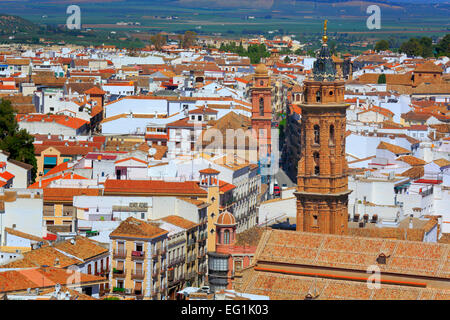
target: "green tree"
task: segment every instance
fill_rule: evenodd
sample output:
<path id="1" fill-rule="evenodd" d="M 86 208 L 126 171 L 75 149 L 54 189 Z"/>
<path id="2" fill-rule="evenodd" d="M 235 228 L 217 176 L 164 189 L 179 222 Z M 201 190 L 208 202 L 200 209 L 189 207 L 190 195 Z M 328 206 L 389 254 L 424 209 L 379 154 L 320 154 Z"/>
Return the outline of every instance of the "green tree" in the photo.
<path id="1" fill-rule="evenodd" d="M 409 56 L 419 56 L 422 54 L 423 50 L 422 46 L 418 39 L 414 38 L 412 38 L 405 42 L 403 43 L 400 48 L 400 52 L 407 54 Z"/>
<path id="2" fill-rule="evenodd" d="M 378 78 L 378 84 L 385 84 L 386 82 L 386 76 L 383 72 L 383 74 L 380 74 Z"/>
<path id="3" fill-rule="evenodd" d="M 374 50 L 379 52 L 380 51 L 385 51 L 389 49 L 390 47 L 389 42 L 386 40 L 379 40 L 375 45 Z"/>
<path id="4" fill-rule="evenodd" d="M 4 100 L 2 99 L 0 103 L 0 150 L 10 153 L 10 158 L 29 164 L 33 166 L 32 173 L 32 181 L 34 181 L 36 177 L 37 167 L 37 163 L 34 152 L 34 144 L 33 146 L 34 137 L 28 133 L 24 128 L 20 130 L 16 120 L 16 115 L 10 101 Z"/>
<path id="5" fill-rule="evenodd" d="M 185 33 L 182 37 L 182 42 L 181 44 L 182 48 L 189 48 L 189 47 L 194 45 L 196 40 L 196 36 L 197 34 L 195 32 L 187 30 Z"/>
<path id="6" fill-rule="evenodd" d="M 446 56 L 450 57 L 450 34 L 447 34 L 444 38 L 440 40 L 436 47 L 436 50 L 437 56 Z"/>
<path id="7" fill-rule="evenodd" d="M 419 41 L 422 47 L 422 52 L 421 56 L 425 58 L 432 57 L 433 55 L 433 48 L 432 39 L 427 37 L 422 37 Z"/>
<path id="8" fill-rule="evenodd" d="M 159 51 L 163 48 L 162 47 L 166 44 L 166 38 L 160 33 L 157 34 L 152 36 L 151 37 L 150 39 L 153 45 L 154 45 L 156 50 Z"/>
<path id="9" fill-rule="evenodd" d="M 290 60 L 289 56 L 286 56 L 284 59 L 284 63 L 288 64 L 289 63 L 292 61 Z"/>

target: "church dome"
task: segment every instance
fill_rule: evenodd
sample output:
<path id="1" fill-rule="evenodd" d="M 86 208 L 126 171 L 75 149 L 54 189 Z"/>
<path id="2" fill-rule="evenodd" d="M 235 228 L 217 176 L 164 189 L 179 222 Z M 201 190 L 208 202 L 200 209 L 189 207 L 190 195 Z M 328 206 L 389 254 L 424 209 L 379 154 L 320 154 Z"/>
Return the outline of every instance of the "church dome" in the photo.
<path id="1" fill-rule="evenodd" d="M 232 226 L 236 225 L 236 220 L 234 216 L 230 212 L 226 211 L 219 215 L 217 220 L 216 225 L 225 226 Z"/>
<path id="2" fill-rule="evenodd" d="M 268 74 L 268 70 L 266 66 L 263 64 L 258 64 L 256 68 L 255 69 L 255 74 L 258 75 L 266 75 Z"/>

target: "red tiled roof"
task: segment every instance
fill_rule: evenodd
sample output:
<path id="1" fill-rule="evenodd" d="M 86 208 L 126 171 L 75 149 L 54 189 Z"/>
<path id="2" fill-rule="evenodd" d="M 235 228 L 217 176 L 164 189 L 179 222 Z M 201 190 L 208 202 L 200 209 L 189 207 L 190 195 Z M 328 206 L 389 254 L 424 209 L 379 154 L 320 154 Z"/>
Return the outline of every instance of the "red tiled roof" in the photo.
<path id="1" fill-rule="evenodd" d="M 185 195 L 207 196 L 207 192 L 200 187 L 198 182 L 194 181 L 176 182 L 170 182 L 158 180 L 113 180 L 109 179 L 105 181 L 105 194 L 135 194 L 148 195 L 153 194 L 157 195 L 162 194 Z"/>
<path id="2" fill-rule="evenodd" d="M 83 179 L 88 179 L 84 177 L 77 174 L 65 173 L 67 174 L 61 175 L 63 174 L 50 178 L 46 179 L 42 179 L 41 182 L 38 181 L 28 187 L 30 189 L 36 189 L 47 188 L 51 183 L 51 182 L 62 179 L 67 180 L 72 179 L 76 180 Z M 41 183 L 41 186 L 38 185 Z"/>
<path id="3" fill-rule="evenodd" d="M 85 94 L 92 95 L 105 95 L 106 93 L 105 91 L 95 86 L 85 91 Z"/>
<path id="4" fill-rule="evenodd" d="M 86 195 L 89 196 L 97 196 L 101 195 L 101 189 L 76 188 L 45 188 L 43 194 L 44 192 L 44 202 L 73 202 L 73 197 L 76 196 Z"/>
<path id="5" fill-rule="evenodd" d="M 0 173 L 0 178 L 5 179 L 5 181 L 8 181 L 15 177 L 14 175 L 7 171 L 6 171 L 2 173 Z"/>
<path id="6" fill-rule="evenodd" d="M 169 223 L 185 229 L 190 229 L 195 227 L 199 225 L 196 223 L 179 216 L 174 215 L 170 215 L 160 219 Z"/>
<path id="7" fill-rule="evenodd" d="M 51 267 L 41 268 L 38 268 L 0 272 L 0 287 L 2 292 L 24 291 L 29 288 L 33 289 L 37 288 L 54 287 L 57 283 L 62 284 L 66 284 L 73 276 L 73 272 L 69 272 L 64 269 Z M 105 282 L 106 278 L 83 273 L 79 273 L 79 283 L 84 284 L 98 282 Z"/>
<path id="8" fill-rule="evenodd" d="M 68 166 L 69 162 L 64 162 L 59 165 L 56 166 L 47 172 L 43 177 L 49 176 L 64 171 L 68 169 Z"/>
<path id="9" fill-rule="evenodd" d="M 345 235 L 317 234 L 312 233 L 276 230 L 267 230 L 264 234 L 256 252 L 254 261 L 261 262 L 279 262 L 300 265 L 307 265 L 325 268 L 335 268 L 361 271 L 366 272 L 368 266 L 375 264 L 381 269 L 381 273 L 401 274 L 402 275 L 439 278 L 450 278 L 449 268 L 450 264 L 449 245 L 433 243 L 428 243 L 413 241 L 357 237 Z M 382 253 L 389 257 L 386 264 L 377 264 L 377 257 Z"/>
<path id="10" fill-rule="evenodd" d="M 221 193 L 225 193 L 232 190 L 236 188 L 236 186 L 221 180 L 219 180 L 219 190 Z"/>
<path id="11" fill-rule="evenodd" d="M 47 122 L 54 122 L 64 126 L 69 127 L 73 129 L 78 129 L 84 125 L 88 124 L 89 122 L 85 120 L 79 118 L 71 117 L 63 115 L 54 115 L 32 114 L 28 114 L 26 115 L 22 114 L 16 116 L 17 122 L 38 122 L 42 121 Z"/>
<path id="12" fill-rule="evenodd" d="M 150 239 L 155 238 L 168 233 L 168 231 L 160 228 L 154 223 L 148 222 L 131 217 L 130 217 L 123 221 L 112 233 L 111 231 L 110 237 L 122 237 L 141 238 Z"/>
<path id="13" fill-rule="evenodd" d="M 121 163 L 123 162 L 132 160 L 138 162 L 145 164 L 147 164 L 147 162 L 134 157 L 130 157 L 128 158 L 127 158 L 119 160 L 116 161 L 115 164 Z"/>
<path id="14" fill-rule="evenodd" d="M 395 145 L 383 141 L 378 144 L 377 149 L 385 149 L 393 153 L 398 154 L 405 154 L 410 153 L 412 152 L 408 150 L 399 146 Z"/>
<path id="15" fill-rule="evenodd" d="M 205 168 L 207 169 L 203 169 L 199 171 L 200 173 L 205 174 L 218 174 L 221 172 L 212 168 Z"/>

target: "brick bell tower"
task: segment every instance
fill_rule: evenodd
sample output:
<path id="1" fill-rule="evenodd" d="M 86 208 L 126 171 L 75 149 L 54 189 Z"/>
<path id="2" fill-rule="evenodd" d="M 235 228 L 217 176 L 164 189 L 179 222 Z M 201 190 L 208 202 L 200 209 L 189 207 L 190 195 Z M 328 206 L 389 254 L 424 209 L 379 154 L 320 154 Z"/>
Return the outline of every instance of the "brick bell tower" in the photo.
<path id="1" fill-rule="evenodd" d="M 272 116 L 271 91 L 270 80 L 267 68 L 264 64 L 260 64 L 255 68 L 254 83 L 251 89 L 252 107 L 251 126 L 256 132 L 258 144 L 258 151 L 261 148 L 267 148 L 267 154 L 271 155 L 271 138 Z"/>
<path id="2" fill-rule="evenodd" d="M 313 73 L 304 82 L 304 101 L 300 106 L 302 110 L 301 137 L 301 156 L 298 165 L 297 188 L 295 195 L 297 199 L 297 231 L 334 234 L 346 234 L 348 226 L 348 196 L 351 192 L 348 188 L 348 179 L 345 147 L 346 109 L 350 106 L 344 102 L 344 81 L 337 73 L 327 43 L 326 29 L 327 21 L 325 21 L 323 44 L 313 68 Z"/>

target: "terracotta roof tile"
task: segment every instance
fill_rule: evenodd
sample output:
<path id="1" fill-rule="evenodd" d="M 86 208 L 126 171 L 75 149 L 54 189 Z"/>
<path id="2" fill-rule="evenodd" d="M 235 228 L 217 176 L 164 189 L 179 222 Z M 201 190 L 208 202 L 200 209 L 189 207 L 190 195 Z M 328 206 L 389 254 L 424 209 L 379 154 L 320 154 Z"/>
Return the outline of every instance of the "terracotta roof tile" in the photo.
<path id="1" fill-rule="evenodd" d="M 118 237 L 140 238 L 147 239 L 152 239 L 169 233 L 166 230 L 159 228 L 157 224 L 150 222 L 148 222 L 131 217 L 129 217 L 118 226 L 110 235 L 111 238 Z"/>
<path id="2" fill-rule="evenodd" d="M 407 154 L 412 152 L 402 147 L 395 145 L 382 141 L 381 141 L 377 147 L 377 149 L 385 149 L 395 154 Z"/>
<path id="3" fill-rule="evenodd" d="M 426 164 L 427 163 L 423 160 L 413 156 L 407 155 L 406 156 L 402 156 L 396 159 L 396 160 L 404 162 L 412 166 L 422 166 Z"/>
<path id="4" fill-rule="evenodd" d="M 168 194 L 181 196 L 182 195 L 189 195 L 206 196 L 207 192 L 201 188 L 197 181 L 174 182 L 170 182 L 159 180 L 113 180 L 109 179 L 105 181 L 105 194 L 136 194 L 148 195 L 152 194 L 156 195 L 161 194 Z"/>
<path id="5" fill-rule="evenodd" d="M 433 243 L 428 243 L 399 240 L 393 240 L 374 238 L 361 238 L 352 236 L 322 235 L 300 232 L 273 230 L 268 230 L 260 243 L 256 252 L 255 261 L 279 262 L 283 261 L 298 264 L 349 269 L 354 270 L 366 270 L 368 266 L 375 263 L 379 254 L 384 253 L 390 257 L 386 265 L 379 265 L 381 271 L 408 275 L 450 278 L 450 256 L 446 256 L 450 249 L 449 245 Z"/>
<path id="6" fill-rule="evenodd" d="M 23 253 L 23 259 L 20 259 L 1 266 L 1 268 L 22 268 L 39 267 L 45 265 L 49 266 L 54 267 L 57 259 L 59 259 L 59 268 L 65 268 L 70 266 L 79 264 L 81 261 L 77 259 L 69 257 L 52 247 L 47 246 Z"/>
<path id="7" fill-rule="evenodd" d="M 107 253 L 109 250 L 102 246 L 98 242 L 88 238 L 80 236 L 76 236 L 74 239 L 75 241 L 73 245 L 70 239 L 63 242 L 54 245 L 54 248 L 62 251 L 78 258 L 85 260 L 95 257 L 99 255 Z"/>
<path id="8" fill-rule="evenodd" d="M 162 218 L 161 219 L 161 220 L 185 229 L 191 229 L 199 225 L 189 220 L 183 218 L 179 216 L 174 215 L 170 215 Z"/>

